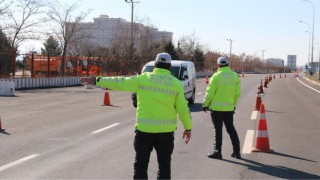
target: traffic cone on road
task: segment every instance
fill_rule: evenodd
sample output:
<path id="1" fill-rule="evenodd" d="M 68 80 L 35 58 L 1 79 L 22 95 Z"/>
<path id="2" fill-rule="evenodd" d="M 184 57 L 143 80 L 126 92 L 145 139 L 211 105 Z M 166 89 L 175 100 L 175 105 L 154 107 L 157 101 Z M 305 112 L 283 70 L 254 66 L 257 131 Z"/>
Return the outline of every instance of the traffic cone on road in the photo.
<path id="1" fill-rule="evenodd" d="M 3 127 L 2 129 L 1 118 L 0 116 L 0 132 L 5 131 L 5 129 Z"/>
<path id="2" fill-rule="evenodd" d="M 272 151 L 274 150 L 270 149 L 268 133 L 266 116 L 265 113 L 265 108 L 263 103 L 261 103 L 260 112 L 260 116 L 258 124 L 258 126 L 256 134 L 255 146 L 252 148 L 252 152 L 274 152 Z"/>
<path id="3" fill-rule="evenodd" d="M 106 91 L 104 97 L 104 105 L 108 106 L 111 105 L 110 102 L 110 98 L 109 93 L 110 92 Z"/>
<path id="4" fill-rule="evenodd" d="M 255 111 L 260 111 L 260 107 L 262 102 L 261 97 L 261 96 L 260 92 L 257 92 L 256 102 L 255 107 Z"/>
<path id="5" fill-rule="evenodd" d="M 268 79 L 265 79 L 264 84 L 264 88 L 267 88 L 268 81 L 266 80 Z"/>
<path id="6" fill-rule="evenodd" d="M 206 84 L 209 84 L 209 80 L 207 74 L 206 77 Z"/>
<path id="7" fill-rule="evenodd" d="M 261 93 L 263 94 L 264 93 L 263 88 L 262 80 L 261 79 L 260 88 L 259 86 L 260 92 Z"/>

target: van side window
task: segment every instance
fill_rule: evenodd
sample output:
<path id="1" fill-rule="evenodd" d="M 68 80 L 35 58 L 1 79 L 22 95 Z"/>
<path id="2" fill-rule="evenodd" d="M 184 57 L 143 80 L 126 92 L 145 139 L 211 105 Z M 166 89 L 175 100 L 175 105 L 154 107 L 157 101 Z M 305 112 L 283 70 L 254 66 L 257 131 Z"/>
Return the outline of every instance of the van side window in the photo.
<path id="1" fill-rule="evenodd" d="M 183 80 L 184 80 L 186 75 L 188 76 L 188 74 L 187 67 L 182 67 L 181 70 L 180 75 L 180 79 Z"/>

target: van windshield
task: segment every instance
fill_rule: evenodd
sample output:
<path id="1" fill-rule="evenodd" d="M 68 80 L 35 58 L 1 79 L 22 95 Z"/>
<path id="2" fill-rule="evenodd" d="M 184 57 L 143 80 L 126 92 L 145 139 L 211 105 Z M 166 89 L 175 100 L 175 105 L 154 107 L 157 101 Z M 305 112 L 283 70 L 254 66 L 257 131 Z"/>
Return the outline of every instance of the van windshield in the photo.
<path id="1" fill-rule="evenodd" d="M 180 79 L 179 76 L 180 67 L 174 66 L 172 66 L 171 69 L 171 75 L 175 76 L 176 78 Z M 146 66 L 143 72 L 152 72 L 154 68 L 154 66 Z"/>

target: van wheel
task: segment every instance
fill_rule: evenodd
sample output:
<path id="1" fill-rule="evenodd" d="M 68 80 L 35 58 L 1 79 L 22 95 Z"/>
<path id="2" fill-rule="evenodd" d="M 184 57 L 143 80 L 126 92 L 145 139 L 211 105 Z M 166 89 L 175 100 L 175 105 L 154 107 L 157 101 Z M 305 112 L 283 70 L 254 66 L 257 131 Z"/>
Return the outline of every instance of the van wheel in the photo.
<path id="1" fill-rule="evenodd" d="M 195 100 L 195 88 L 192 93 L 192 95 L 190 99 L 188 99 L 189 104 L 194 104 Z"/>

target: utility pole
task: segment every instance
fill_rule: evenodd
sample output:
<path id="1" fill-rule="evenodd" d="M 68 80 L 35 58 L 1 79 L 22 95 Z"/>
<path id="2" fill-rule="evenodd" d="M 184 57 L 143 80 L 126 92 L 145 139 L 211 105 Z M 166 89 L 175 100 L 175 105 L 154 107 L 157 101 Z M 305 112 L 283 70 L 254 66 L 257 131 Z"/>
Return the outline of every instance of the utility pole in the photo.
<path id="1" fill-rule="evenodd" d="M 313 9 L 313 17 L 312 32 L 312 40 L 311 47 L 312 45 L 311 50 L 311 72 L 314 73 L 313 57 L 314 53 L 314 30 L 315 14 L 315 7 L 313 3 L 311 1 L 307 0 L 301 0 L 307 2 L 311 4 Z"/>
<path id="2" fill-rule="evenodd" d="M 133 60 L 133 45 L 134 47 L 133 38 L 133 23 L 134 9 L 134 5 L 140 2 L 138 1 L 129 0 L 131 1 L 127 0 L 125 0 L 126 3 L 130 3 L 131 9 L 131 30 L 130 45 L 130 54 L 131 58 L 129 59 Z"/>
<path id="3" fill-rule="evenodd" d="M 230 49 L 229 58 L 230 60 L 229 65 L 231 69 L 231 63 L 232 65 L 231 61 L 232 51 L 232 42 L 235 41 L 231 39 L 227 39 L 227 41 L 230 41 Z"/>
<path id="4" fill-rule="evenodd" d="M 261 50 L 262 52 L 262 61 L 264 64 L 264 52 L 267 50 Z M 265 63 L 266 64 L 267 74 L 268 72 L 268 68 L 267 63 Z"/>

